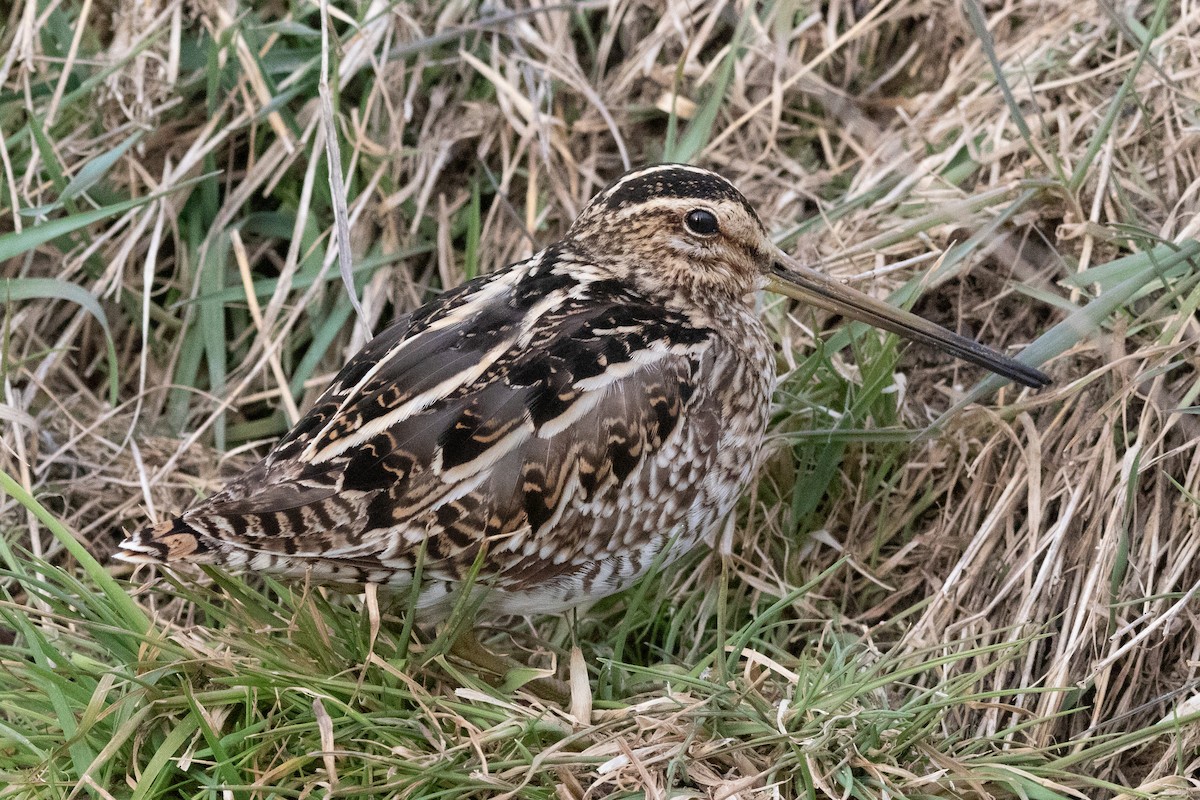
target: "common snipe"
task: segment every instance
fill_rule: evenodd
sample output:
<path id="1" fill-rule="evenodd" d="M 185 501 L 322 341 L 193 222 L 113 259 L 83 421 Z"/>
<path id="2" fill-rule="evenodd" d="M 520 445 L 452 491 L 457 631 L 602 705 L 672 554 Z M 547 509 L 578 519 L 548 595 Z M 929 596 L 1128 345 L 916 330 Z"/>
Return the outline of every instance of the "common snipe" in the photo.
<path id="1" fill-rule="evenodd" d="M 880 302 L 793 261 L 772 243 L 754 210 L 731 184 L 712 172 L 685 165 L 659 165 L 627 173 L 592 200 L 561 240 L 524 261 L 451 290 L 394 323 L 347 363 L 313 407 L 257 466 L 181 516 L 144 528 L 122 543 L 121 558 L 146 564 L 192 561 L 342 584 L 376 583 L 406 589 L 421 558 L 418 604 L 426 621 L 445 614 L 470 572 L 495 613 L 526 614 L 561 610 L 621 591 L 646 572 L 657 558 L 667 564 L 699 543 L 729 511 L 754 470 L 768 419 L 774 372 L 772 348 L 756 307 L 759 289 L 771 290 L 932 345 L 1033 388 L 1048 383 L 1046 375 L 920 318 Z"/>

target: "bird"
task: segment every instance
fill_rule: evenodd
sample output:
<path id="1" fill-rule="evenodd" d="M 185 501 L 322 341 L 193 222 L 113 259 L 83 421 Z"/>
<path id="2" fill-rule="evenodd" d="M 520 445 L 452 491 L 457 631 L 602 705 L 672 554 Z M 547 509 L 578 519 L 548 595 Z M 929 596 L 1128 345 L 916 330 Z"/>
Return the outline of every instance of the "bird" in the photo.
<path id="1" fill-rule="evenodd" d="M 453 288 L 391 324 L 347 362 L 313 406 L 254 467 L 184 513 L 139 529 L 119 545 L 118 558 L 138 564 L 207 563 L 242 571 L 359 587 L 370 584 L 416 594 L 415 611 L 421 621 L 443 620 L 465 590 L 479 596 L 490 614 L 550 615 L 590 603 L 627 588 L 657 565 L 664 567 L 709 539 L 749 483 L 762 452 L 776 376 L 774 348 L 760 316 L 764 289 L 920 341 L 1032 388 L 1048 385 L 1046 374 L 803 265 L 775 245 L 755 210 L 733 184 L 713 171 L 684 164 L 659 164 L 627 172 L 591 199 L 561 238 L 531 257 Z"/>

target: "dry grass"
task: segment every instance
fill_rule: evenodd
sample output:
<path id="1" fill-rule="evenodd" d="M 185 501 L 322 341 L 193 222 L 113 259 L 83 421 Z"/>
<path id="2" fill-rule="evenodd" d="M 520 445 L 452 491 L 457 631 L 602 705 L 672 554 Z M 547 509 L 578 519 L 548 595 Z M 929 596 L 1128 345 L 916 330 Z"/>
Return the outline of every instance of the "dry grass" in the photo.
<path id="1" fill-rule="evenodd" d="M 593 672 L 594 698 L 568 712 L 483 685 L 442 658 L 410 654 L 399 620 L 301 588 L 245 586 L 221 577 L 166 592 L 129 587 L 154 626 L 129 640 L 129 661 L 101 646 L 107 607 L 71 598 L 101 585 L 29 501 L 0 505 L 7 579 L 0 601 L 0 689 L 6 708 L 36 709 L 40 683 L 101 687 L 78 697 L 46 689 L 46 715 L 0 710 L 0 766 L 13 794 L 209 795 L 223 785 L 239 796 L 339 791 L 577 797 L 762 796 L 1176 797 L 1200 792 L 1200 600 L 1200 331 L 1196 236 L 1200 223 L 1200 4 L 1042 2 L 668 3 L 664 11 L 634 2 L 480 8 L 470 3 L 330 3 L 325 44 L 321 4 L 262 5 L 235 14 L 216 0 L 19 0 L 0 35 L 0 268 L 4 279 L 0 467 L 104 562 L 123 528 L 182 507 L 267 447 L 369 334 L 441 288 L 528 255 L 563 230 L 585 200 L 628 165 L 678 158 L 716 168 L 735 182 L 795 253 L 1003 349 L 1033 345 L 1057 383 L 1035 395 L 1008 388 L 960 411 L 973 370 L 872 337 L 816 336 L 829 320 L 773 302 L 765 313 L 783 342 L 773 456 L 719 548 L 568 625 L 549 619 L 496 632 L 502 647 L 567 664 L 576 640 Z M 338 222 L 345 225 L 364 326 L 339 275 Z M 335 131 L 347 196 L 343 218 L 330 191 L 328 132 Z M 76 705 L 78 737 L 55 732 Z M 113 725 L 89 752 L 87 729 Z M 44 654 L 58 642 L 75 670 Z"/>

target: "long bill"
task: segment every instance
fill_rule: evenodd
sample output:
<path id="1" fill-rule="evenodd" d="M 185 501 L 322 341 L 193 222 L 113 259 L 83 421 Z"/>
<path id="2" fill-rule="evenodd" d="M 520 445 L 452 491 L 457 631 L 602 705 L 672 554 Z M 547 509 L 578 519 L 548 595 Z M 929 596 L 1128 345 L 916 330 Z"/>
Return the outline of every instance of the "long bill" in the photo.
<path id="1" fill-rule="evenodd" d="M 813 269 L 802 265 L 779 251 L 766 289 L 932 346 L 1012 380 L 1033 388 L 1040 388 L 1050 383 L 1050 378 L 1039 370 L 1009 358 L 971 339 L 962 336 L 918 316 L 875 299 Z"/>

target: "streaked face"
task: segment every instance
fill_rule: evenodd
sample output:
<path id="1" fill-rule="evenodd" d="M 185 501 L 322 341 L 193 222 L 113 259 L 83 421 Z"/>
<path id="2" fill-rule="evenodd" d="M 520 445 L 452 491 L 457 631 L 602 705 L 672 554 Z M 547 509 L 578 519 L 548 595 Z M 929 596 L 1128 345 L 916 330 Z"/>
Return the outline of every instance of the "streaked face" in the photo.
<path id="1" fill-rule="evenodd" d="M 692 281 L 710 285 L 726 284 L 733 294 L 743 294 L 763 288 L 775 249 L 754 209 L 729 182 L 711 172 L 684 165 L 662 165 L 628 173 L 591 200 L 574 224 L 568 236 L 589 244 L 597 256 L 602 246 L 604 257 L 619 262 L 625 260 L 672 283 Z"/>

